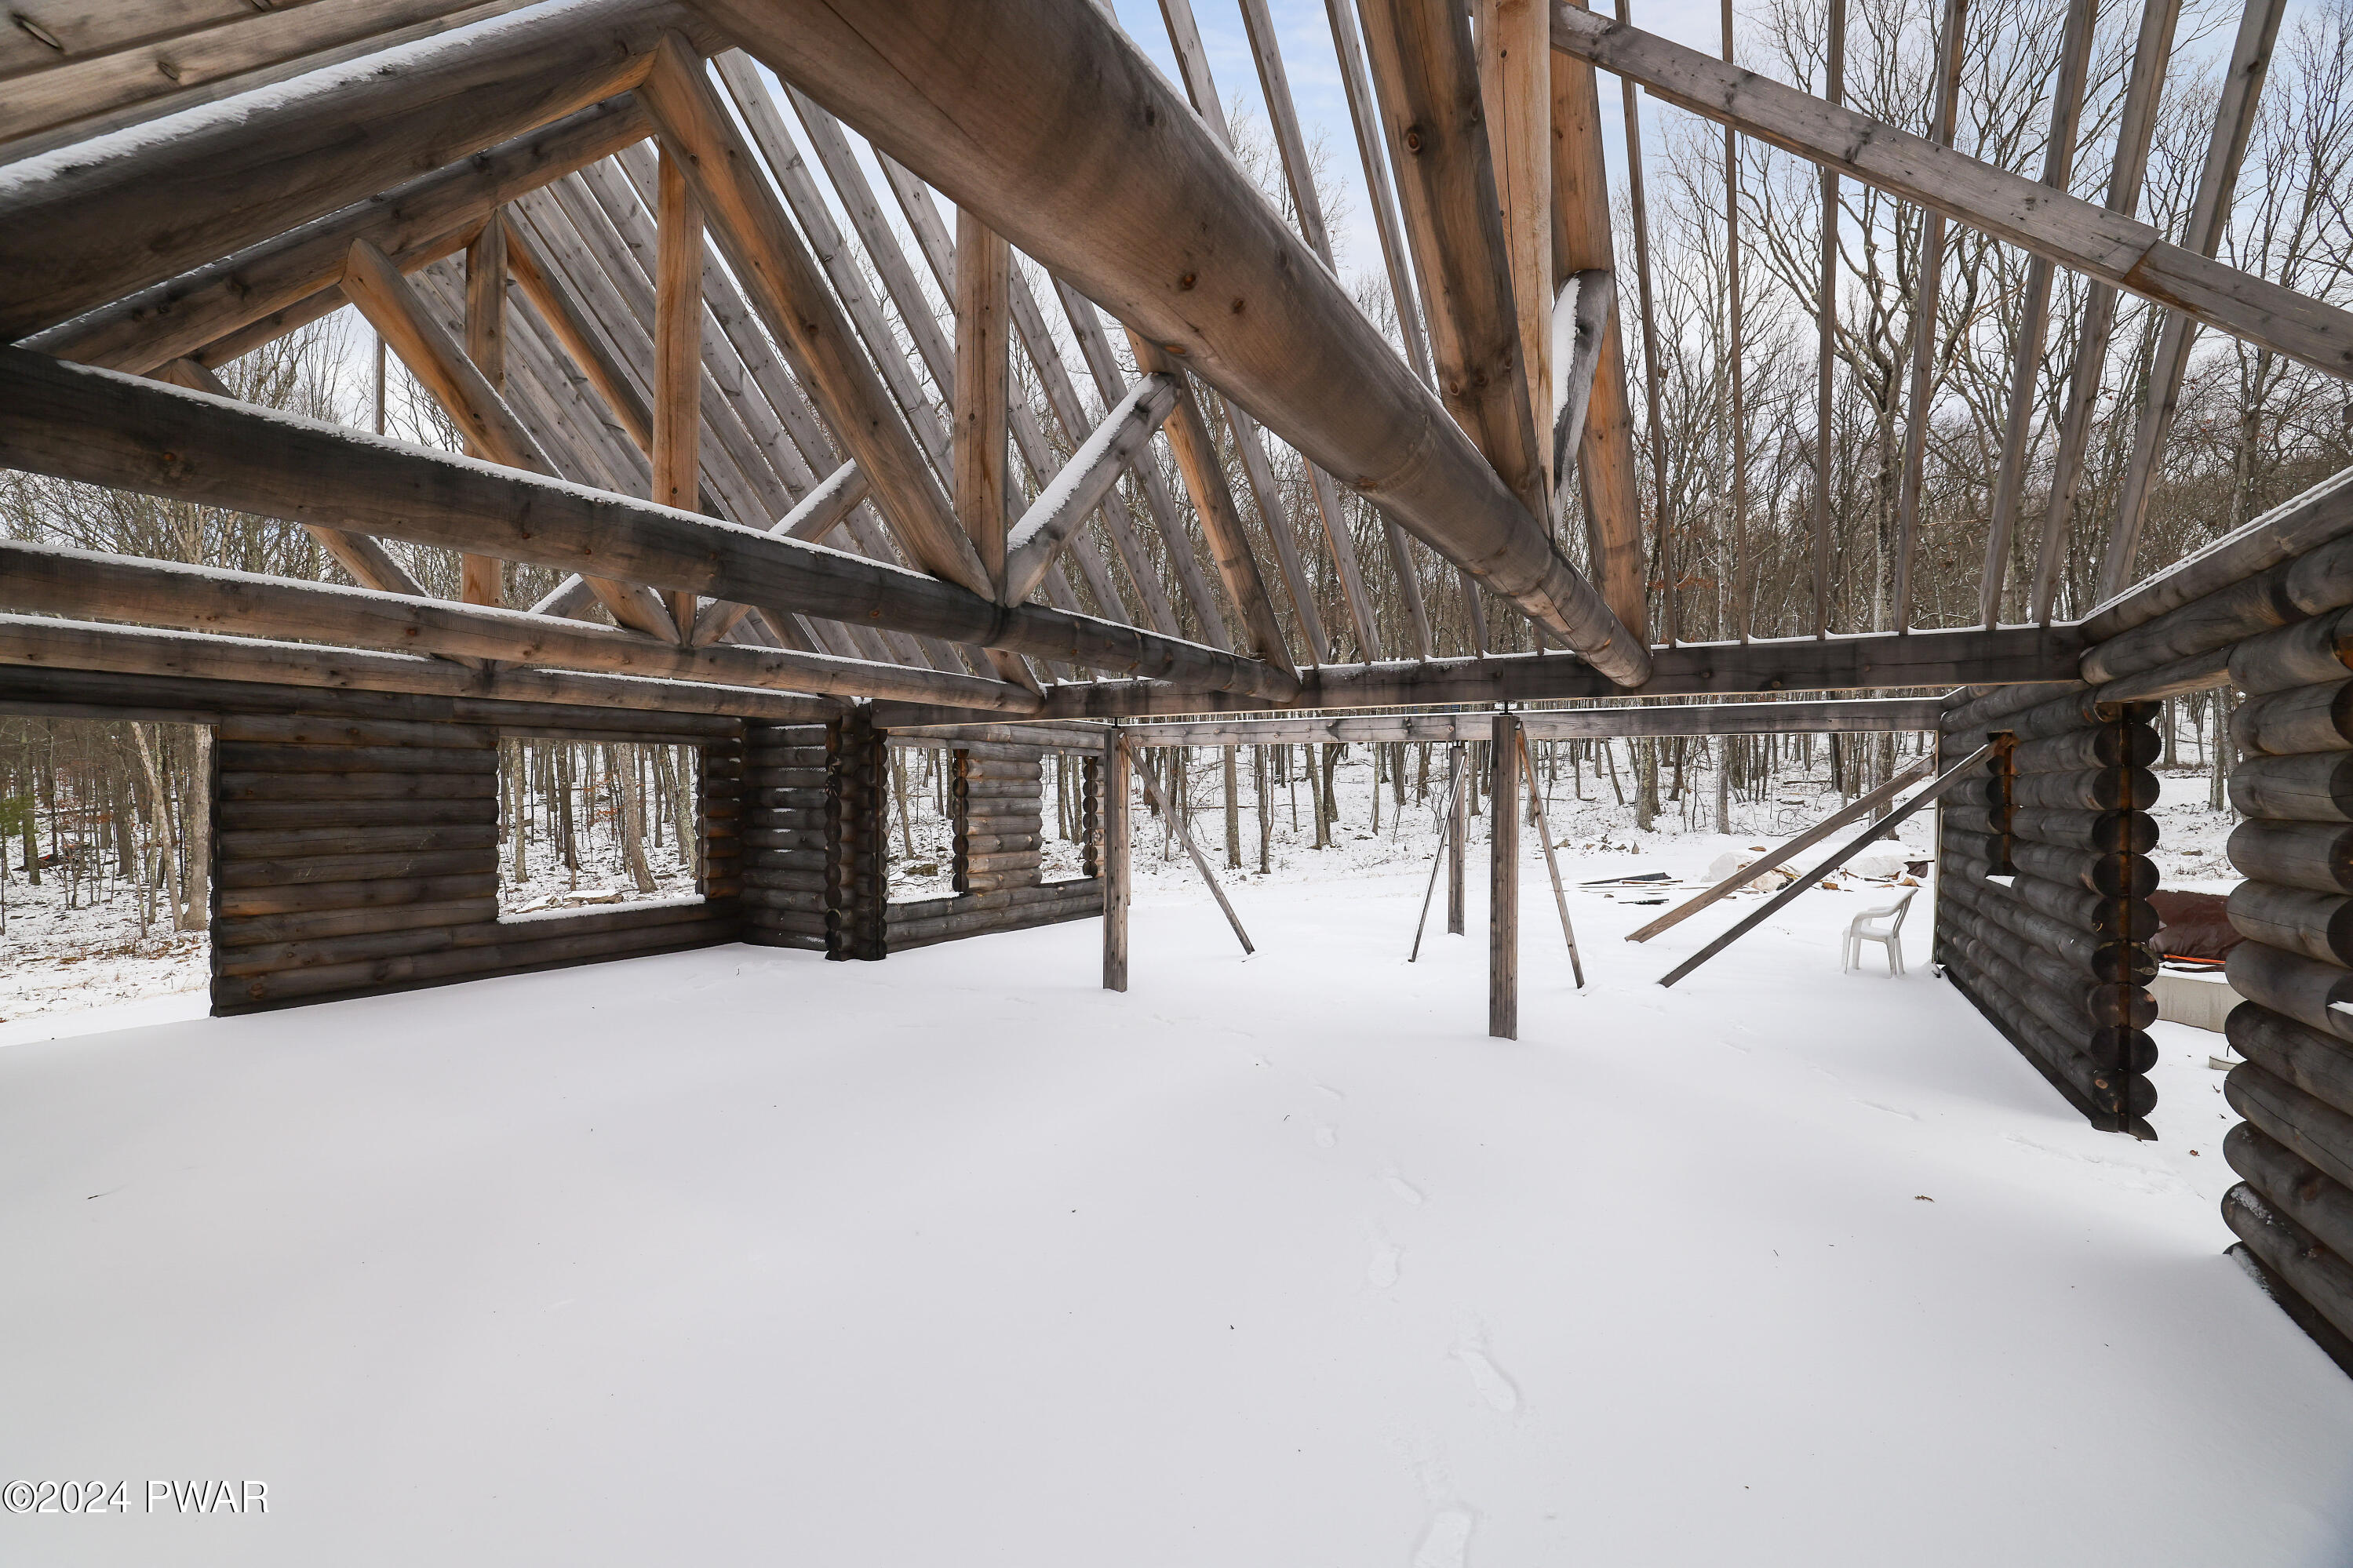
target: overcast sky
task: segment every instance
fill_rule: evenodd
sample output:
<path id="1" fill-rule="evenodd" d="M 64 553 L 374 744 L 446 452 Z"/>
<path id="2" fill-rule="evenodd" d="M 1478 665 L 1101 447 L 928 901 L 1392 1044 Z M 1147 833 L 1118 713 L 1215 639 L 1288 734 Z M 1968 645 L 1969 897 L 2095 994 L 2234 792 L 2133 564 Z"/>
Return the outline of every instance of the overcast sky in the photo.
<path id="1" fill-rule="evenodd" d="M 1268 0 L 1295 103 L 1308 139 L 1321 137 L 1328 148 L 1327 193 L 1345 208 L 1333 233 L 1341 272 L 1348 279 L 1382 272 L 1382 259 L 1336 59 L 1326 0 Z M 1244 106 L 1264 124 L 1262 97 L 1236 0 L 1196 0 L 1195 14 L 1221 99 L 1229 115 Z M 1720 10 L 1706 0 L 1628 0 L 1639 26 L 1713 54 L 1720 48 Z M 1173 82 L 1182 85 L 1157 0 L 1112 0 L 1122 25 Z M 1623 178 L 1622 119 L 1615 78 L 1602 78 L 1603 110 L 1614 189 Z M 1645 140 L 1659 107 L 1644 100 Z"/>

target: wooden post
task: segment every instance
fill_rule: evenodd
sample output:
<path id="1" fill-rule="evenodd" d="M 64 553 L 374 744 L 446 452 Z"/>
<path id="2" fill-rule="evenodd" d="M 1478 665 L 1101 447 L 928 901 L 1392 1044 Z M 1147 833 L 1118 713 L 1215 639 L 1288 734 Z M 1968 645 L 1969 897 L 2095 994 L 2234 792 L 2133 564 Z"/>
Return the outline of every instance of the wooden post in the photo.
<path id="1" fill-rule="evenodd" d="M 1101 861 L 1103 884 L 1103 988 L 1123 993 L 1128 988 L 1128 910 L 1131 898 L 1131 755 L 1115 729 L 1107 741 L 1103 761 L 1102 838 Z"/>
<path id="2" fill-rule="evenodd" d="M 677 151 L 666 138 L 661 142 L 659 184 L 659 240 L 656 268 L 655 385 L 651 499 L 656 504 L 691 511 L 698 508 L 703 246 L 702 218 Z M 692 595 L 674 594 L 668 597 L 672 617 L 682 631 L 694 624 L 695 602 Z"/>
<path id="3" fill-rule="evenodd" d="M 1493 716 L 1491 746 L 1490 1033 L 1491 1037 L 1518 1038 L 1518 919 L 1519 798 L 1521 730 L 1516 716 L 1507 711 Z"/>
<path id="4" fill-rule="evenodd" d="M 1469 804 L 1468 771 L 1469 760 L 1467 743 L 1458 742 L 1451 747 L 1454 784 L 1451 797 L 1447 834 L 1449 869 L 1448 934 L 1465 934 L 1465 854 L 1467 843 Z"/>
<path id="5" fill-rule="evenodd" d="M 494 215 L 469 244 L 465 253 L 466 308 L 466 348 L 468 355 L 493 387 L 505 393 L 505 293 L 507 282 L 506 228 L 502 216 Z"/>
<path id="6" fill-rule="evenodd" d="M 956 226 L 955 417 L 952 454 L 954 504 L 1000 600 L 1007 599 L 1007 489 L 1010 249 L 1008 242 L 979 221 L 968 208 L 959 207 Z"/>

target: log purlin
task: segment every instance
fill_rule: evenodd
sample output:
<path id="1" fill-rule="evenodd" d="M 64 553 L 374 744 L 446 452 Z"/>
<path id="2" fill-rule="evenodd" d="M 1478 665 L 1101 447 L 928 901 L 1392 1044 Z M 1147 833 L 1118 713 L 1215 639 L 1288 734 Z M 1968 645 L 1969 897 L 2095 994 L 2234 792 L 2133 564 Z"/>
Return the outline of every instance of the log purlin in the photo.
<path id="1" fill-rule="evenodd" d="M 784 605 L 841 621 L 885 626 L 1104 668 L 1145 673 L 1287 704 L 1297 695 L 1297 679 L 1250 659 L 1110 622 L 1035 605 L 1001 606 L 955 585 L 916 573 L 638 500 L 356 432 L 11 348 L 0 348 L 0 462 L 36 472 L 304 522 L 346 528 L 760 605 Z"/>

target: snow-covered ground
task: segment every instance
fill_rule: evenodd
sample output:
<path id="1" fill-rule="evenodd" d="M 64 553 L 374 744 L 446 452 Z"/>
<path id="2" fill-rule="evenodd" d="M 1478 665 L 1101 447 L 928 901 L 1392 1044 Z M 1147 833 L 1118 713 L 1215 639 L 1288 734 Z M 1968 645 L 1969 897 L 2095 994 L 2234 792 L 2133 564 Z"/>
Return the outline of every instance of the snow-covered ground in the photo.
<path id="1" fill-rule="evenodd" d="M 546 837 L 533 837 L 525 845 L 525 877 L 518 881 L 512 875 L 512 839 L 501 844 L 500 904 L 502 914 L 516 914 L 690 897 L 696 893 L 692 867 L 681 860 L 672 844 L 647 847 L 647 868 L 657 887 L 650 892 L 640 891 L 618 847 L 603 841 L 585 846 L 577 869 L 564 865 L 557 846 Z"/>
<path id="2" fill-rule="evenodd" d="M 2156 1145 L 2094 1132 L 1927 966 L 1925 909 L 1907 924 L 1912 973 L 1839 973 L 1836 933 L 1883 886 L 1812 892 L 1670 992 L 1651 982 L 1737 917 L 1747 897 L 1639 947 L 1620 936 L 1654 910 L 1620 889 L 1571 894 L 1592 987 L 1574 992 L 1534 849 L 1525 881 L 1522 1039 L 1485 1037 L 1484 875 L 1472 878 L 1469 929 L 1405 964 L 1424 866 L 1351 838 L 1304 880 L 1240 879 L 1232 896 L 1260 950 L 1246 961 L 1187 869 L 1139 894 L 1130 993 L 1102 993 L 1095 921 L 941 945 L 866 965 L 738 946 L 227 1020 L 198 1019 L 0 1050 L 0 1478 L 127 1481 L 130 1513 L 97 1519 L 0 1515 L 0 1562 L 233 1563 L 798 1562 L 840 1565 L 1474 1564 L 2343 1564 L 2353 1551 L 2353 1387 L 2225 1257 L 2212 1074 L 2168 1026 Z M 150 1480 L 266 1482 L 266 1517 L 143 1513 Z M 1714 842 L 1576 855 L 1571 876 L 1701 871 Z"/>
<path id="3" fill-rule="evenodd" d="M 106 897 L 94 897 L 90 882 L 79 885 L 78 907 L 68 908 L 69 883 L 53 868 L 36 888 L 12 865 L 6 874 L 5 931 L 0 931 L 0 1032 L 10 1024 L 48 1014 L 101 1008 L 143 998 L 187 994 L 202 997 L 208 977 L 208 947 L 204 931 L 174 933 L 166 918 L 150 920 L 142 934 L 136 890 L 128 884 L 109 882 Z"/>
<path id="4" fill-rule="evenodd" d="M 0 1024 L 202 989 L 209 963 L 202 932 L 171 938 L 158 925 L 142 941 L 130 890 L 69 912 L 59 876 L 33 889 L 11 874 L 6 930 L 0 933 Z M 1652 831 L 1636 830 L 1632 808 L 1618 800 L 1606 775 L 1562 776 L 1551 791 L 1546 809 L 1555 841 L 1573 852 L 1694 853 L 1748 852 L 1784 838 L 1840 804 L 1816 784 L 1788 781 L 1764 801 L 1733 804 L 1734 835 L 1715 835 L 1713 774 L 1694 771 L 1683 801 L 1667 801 Z M 1378 834 L 1372 832 L 1370 755 L 1356 746 L 1338 769 L 1341 819 L 1330 848 L 1314 849 L 1312 798 L 1305 784 L 1271 786 L 1274 831 L 1267 880 L 1319 881 L 1427 863 L 1437 840 L 1433 806 L 1409 801 L 1401 820 L 1385 782 Z M 598 833 L 584 835 L 584 865 L 576 877 L 559 864 L 552 841 L 543 832 L 527 843 L 528 879 L 501 888 L 501 906 L 510 913 L 675 897 L 691 890 L 691 875 L 667 845 L 648 851 L 658 890 L 638 895 L 616 847 Z M 2226 892 L 2236 880 L 2221 850 L 2233 817 L 2207 808 L 2208 774 L 2185 771 L 2165 775 L 2157 858 L 2167 887 Z M 951 837 L 924 790 L 911 790 L 912 834 L 892 824 L 891 897 L 903 900 L 943 897 L 951 891 Z M 1190 883 L 1196 873 L 1138 801 L 1135 865 L 1145 885 Z M 1204 851 L 1225 867 L 1220 773 L 1213 752 L 1194 753 L 1195 829 Z M 1043 875 L 1050 881 L 1082 875 L 1079 845 L 1054 836 L 1050 780 Z M 1245 766 L 1242 773 L 1240 826 L 1246 876 L 1258 878 L 1256 799 Z M 1933 841 L 1926 813 L 1905 830 L 1915 849 Z M 1474 837 L 1484 838 L 1487 824 L 1474 820 Z M 1443 779 L 1433 779 L 1433 798 L 1443 794 Z"/>

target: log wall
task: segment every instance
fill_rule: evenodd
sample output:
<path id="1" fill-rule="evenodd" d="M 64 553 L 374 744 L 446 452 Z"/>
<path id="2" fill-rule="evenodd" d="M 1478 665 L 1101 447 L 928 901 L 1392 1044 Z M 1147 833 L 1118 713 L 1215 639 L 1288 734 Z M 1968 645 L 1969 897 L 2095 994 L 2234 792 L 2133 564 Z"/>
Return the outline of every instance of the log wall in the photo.
<path id="1" fill-rule="evenodd" d="M 828 726 L 825 906 L 827 957 L 837 960 L 880 961 L 887 955 L 888 757 L 884 737 L 872 724 L 870 710 L 862 706 Z"/>
<path id="2" fill-rule="evenodd" d="M 2223 1082 L 2228 1103 L 2245 1120 L 2226 1137 L 2223 1152 L 2242 1182 L 2225 1196 L 2221 1215 L 2240 1242 L 2233 1251 L 2257 1270 L 2274 1297 L 2349 1373 L 2353 1373 L 2353 1014 L 2339 1008 L 2353 1002 L 2353 680 L 2344 655 L 2353 645 L 2353 612 L 2332 610 L 2242 639 L 2229 656 L 2232 681 L 2246 696 L 2232 721 L 2241 757 L 2230 779 L 2231 798 L 2242 818 L 2228 843 L 2232 862 L 2245 879 L 2229 899 L 2230 920 L 2244 940 L 2228 960 L 2231 984 L 2245 999 L 2227 1020 L 2228 1040 L 2243 1060 Z"/>
<path id="3" fill-rule="evenodd" d="M 745 942 L 757 944 L 828 951 L 828 725 L 746 725 L 741 807 L 742 881 Z"/>
<path id="4" fill-rule="evenodd" d="M 2053 691 L 2047 685 L 1966 697 L 1947 710 L 1940 724 L 1940 754 L 1946 767 L 1989 741 L 1996 745 L 1979 777 L 1957 785 L 1941 806 L 1936 955 L 1947 978 L 2094 1126 L 2147 1138 L 2156 1093 L 2147 1076 L 2157 1052 L 2147 1028 L 2157 1014 L 2147 986 L 2154 975 L 2156 868 L 2147 856 L 2155 842 L 2155 703 L 2101 703 L 2088 686 Z"/>
<path id="5" fill-rule="evenodd" d="M 499 736 L 506 727 L 492 723 L 330 715 L 219 713 L 215 719 L 211 999 L 215 1014 L 240 1013 L 712 944 L 738 937 L 740 746 L 732 735 L 703 734 L 701 795 L 705 876 L 702 898 L 611 910 L 501 918 L 499 910 Z M 643 734 L 631 715 L 579 710 L 529 714 L 528 732 L 568 739 L 679 739 Z"/>
<path id="6" fill-rule="evenodd" d="M 1086 877 L 1074 880 L 1047 884 L 1042 879 L 1044 745 L 985 738 L 960 740 L 952 753 L 951 789 L 955 896 L 891 904 L 886 907 L 884 942 L 892 952 L 968 937 L 1099 916 L 1104 911 L 1100 866 L 1100 769 L 1092 756 L 1086 763 L 1082 803 Z"/>

